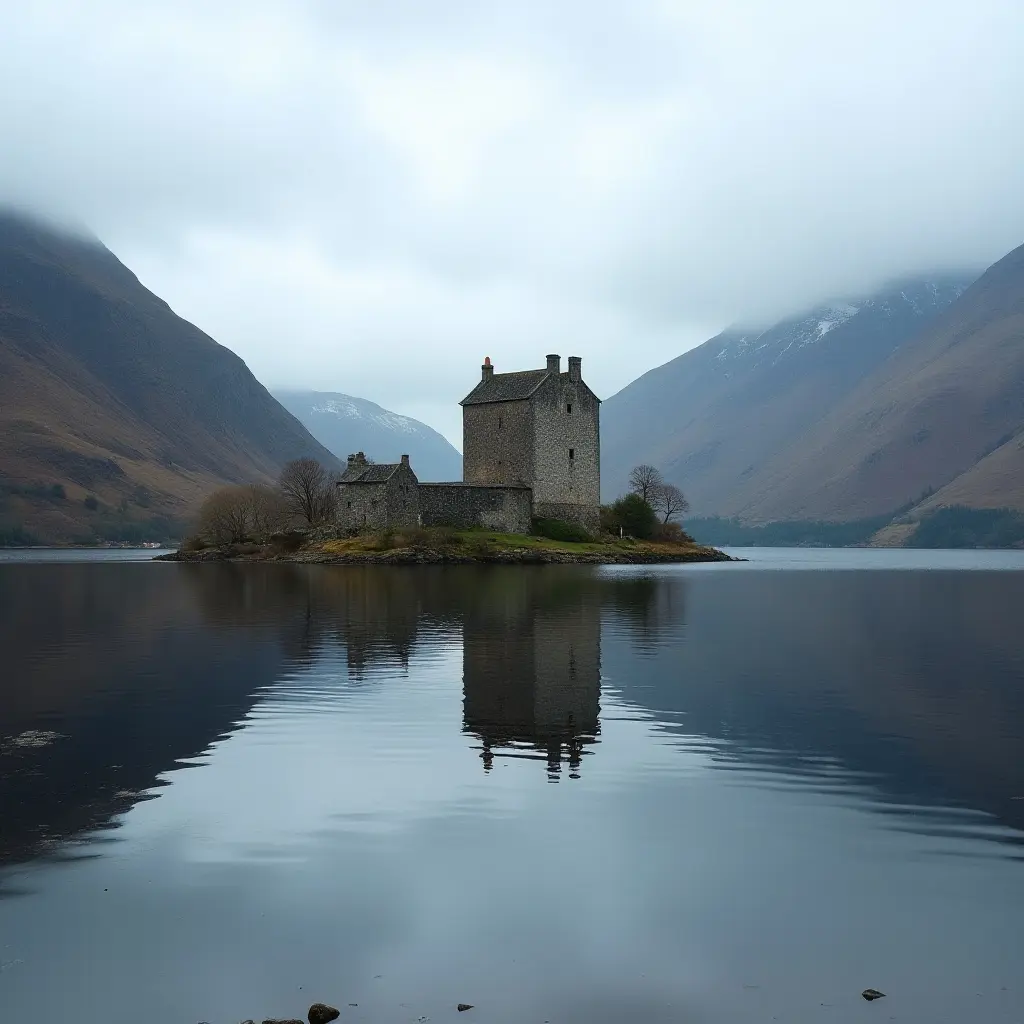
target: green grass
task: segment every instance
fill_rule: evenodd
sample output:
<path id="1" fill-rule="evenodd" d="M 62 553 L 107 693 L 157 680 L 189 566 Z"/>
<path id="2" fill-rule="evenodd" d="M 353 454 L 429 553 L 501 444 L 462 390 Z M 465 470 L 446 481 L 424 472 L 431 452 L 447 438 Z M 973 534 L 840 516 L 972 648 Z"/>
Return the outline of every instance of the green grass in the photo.
<path id="1" fill-rule="evenodd" d="M 471 555 L 488 551 L 549 551 L 597 554 L 612 552 L 628 552 L 645 551 L 671 553 L 692 545 L 654 541 L 636 541 L 628 538 L 604 537 L 580 542 L 556 540 L 535 535 L 512 534 L 477 529 L 456 531 L 448 528 L 422 530 L 418 528 L 406 538 L 401 530 L 380 534 L 361 535 L 352 538 L 326 541 L 318 547 L 325 552 L 333 554 L 350 554 L 421 548 L 437 550 L 462 550 Z"/>

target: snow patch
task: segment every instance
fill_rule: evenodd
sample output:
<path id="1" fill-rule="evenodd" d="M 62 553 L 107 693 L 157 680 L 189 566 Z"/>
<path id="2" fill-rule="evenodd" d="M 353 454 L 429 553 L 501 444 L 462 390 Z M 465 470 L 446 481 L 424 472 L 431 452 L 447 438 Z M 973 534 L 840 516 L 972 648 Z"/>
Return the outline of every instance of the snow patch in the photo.
<path id="1" fill-rule="evenodd" d="M 384 429 L 397 433 L 418 435 L 423 433 L 422 427 L 416 420 L 382 409 L 378 412 L 366 410 L 353 400 L 343 399 L 331 399 L 311 405 L 311 412 L 332 415 L 348 419 L 357 419 L 376 424 Z"/>
<path id="2" fill-rule="evenodd" d="M 311 413 L 326 413 L 348 418 L 363 418 L 362 412 L 354 402 L 343 400 L 330 400 L 311 406 Z"/>

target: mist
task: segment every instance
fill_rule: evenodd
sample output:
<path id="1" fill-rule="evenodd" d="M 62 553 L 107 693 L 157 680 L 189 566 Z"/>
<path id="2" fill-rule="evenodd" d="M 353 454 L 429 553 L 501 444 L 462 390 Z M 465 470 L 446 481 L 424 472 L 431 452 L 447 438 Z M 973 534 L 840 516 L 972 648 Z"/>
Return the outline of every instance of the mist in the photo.
<path id="1" fill-rule="evenodd" d="M 458 400 L 472 387 L 485 354 L 502 370 L 540 366 L 547 351 L 582 355 L 585 377 L 602 398 L 733 322 L 763 323 L 827 298 L 853 295 L 905 274 L 982 268 L 1024 240 L 1024 7 L 1014 2 L 826 5 L 798 2 L 488 4 L 388 2 L 359 6 L 314 2 L 157 3 L 98 0 L 88 5 L 54 1 L 7 10 L 0 45 L 0 199 L 90 229 L 175 310 L 239 353 L 264 384 L 343 391 L 425 420 L 459 443 Z"/>

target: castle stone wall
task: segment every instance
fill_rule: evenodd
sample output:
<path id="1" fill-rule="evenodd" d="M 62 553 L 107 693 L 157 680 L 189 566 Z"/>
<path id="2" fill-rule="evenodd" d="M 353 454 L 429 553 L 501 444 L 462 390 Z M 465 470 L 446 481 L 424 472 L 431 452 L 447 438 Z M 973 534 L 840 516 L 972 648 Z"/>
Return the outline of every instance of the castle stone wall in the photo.
<path id="1" fill-rule="evenodd" d="M 578 523 L 591 531 L 598 528 L 600 497 L 600 460 L 599 401 L 582 381 L 564 374 L 549 378 L 533 397 L 534 433 L 534 514 L 540 517 L 555 518 Z"/>
<path id="2" fill-rule="evenodd" d="M 402 465 L 385 481 L 374 483 L 355 482 L 338 484 L 337 525 L 342 532 L 374 532 L 418 525 L 420 515 L 418 483 L 416 476 L 409 467 Z"/>
<path id="3" fill-rule="evenodd" d="M 533 413 L 530 400 L 522 400 L 463 406 L 463 478 L 466 483 L 493 485 L 529 485 L 533 477 Z"/>
<path id="4" fill-rule="evenodd" d="M 373 532 L 382 530 L 386 527 L 388 508 L 386 483 L 378 484 L 339 484 L 338 491 L 337 525 L 344 532 L 368 531 Z"/>
<path id="5" fill-rule="evenodd" d="M 419 487 L 419 504 L 420 520 L 423 526 L 448 526 L 459 528 L 481 527 L 499 532 L 526 534 L 530 532 L 532 511 L 532 491 L 528 488 L 517 486 L 483 486 L 466 483 L 421 483 Z"/>

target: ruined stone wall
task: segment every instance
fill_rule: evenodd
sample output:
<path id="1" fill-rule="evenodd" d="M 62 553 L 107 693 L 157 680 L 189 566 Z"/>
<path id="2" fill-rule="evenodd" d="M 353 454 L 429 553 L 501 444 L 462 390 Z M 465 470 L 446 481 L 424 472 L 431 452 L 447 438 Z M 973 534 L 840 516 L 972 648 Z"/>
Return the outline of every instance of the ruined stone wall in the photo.
<path id="1" fill-rule="evenodd" d="M 418 481 L 413 472 L 406 466 L 401 466 L 386 481 L 379 483 L 342 483 L 338 485 L 337 526 L 341 532 L 376 532 L 418 525 L 420 511 L 419 506 Z"/>
<path id="2" fill-rule="evenodd" d="M 387 520 L 387 484 L 339 484 L 338 491 L 337 525 L 343 533 L 355 532 L 376 532 L 386 528 Z"/>
<path id="3" fill-rule="evenodd" d="M 466 483 L 493 485 L 521 484 L 529 486 L 533 476 L 533 415 L 530 401 L 509 401 L 463 407 L 463 478 Z"/>
<path id="4" fill-rule="evenodd" d="M 391 529 L 415 526 L 419 524 L 421 511 L 419 503 L 419 485 L 414 473 L 402 467 L 391 477 L 386 486 L 386 499 L 387 509 L 386 528 Z"/>
<path id="5" fill-rule="evenodd" d="M 461 529 L 481 527 L 499 532 L 525 534 L 531 532 L 532 494 L 529 488 L 514 486 L 477 486 L 466 483 L 419 484 L 419 507 L 421 523 L 425 526 L 450 526 Z"/>
<path id="6" fill-rule="evenodd" d="M 599 402 L 584 382 L 564 374 L 557 378 L 549 378 L 533 397 L 534 435 L 534 514 L 539 517 L 554 518 L 577 523 L 593 530 L 598 527 L 600 498 L 600 459 Z"/>

